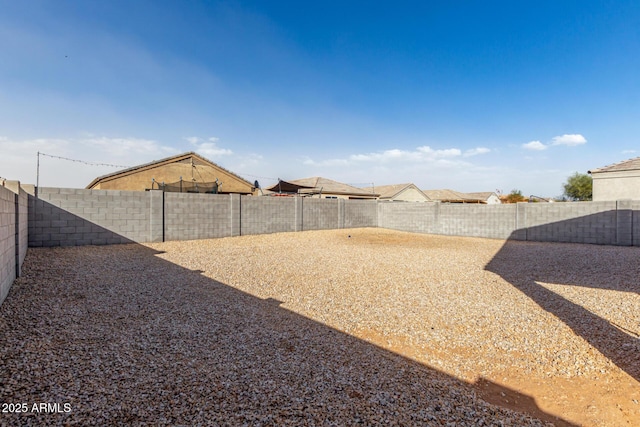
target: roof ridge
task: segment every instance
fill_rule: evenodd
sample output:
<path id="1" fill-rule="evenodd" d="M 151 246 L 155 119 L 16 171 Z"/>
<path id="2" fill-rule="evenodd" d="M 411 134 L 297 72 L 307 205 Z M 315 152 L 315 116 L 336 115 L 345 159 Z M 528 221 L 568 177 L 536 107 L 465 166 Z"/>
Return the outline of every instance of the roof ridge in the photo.
<path id="1" fill-rule="evenodd" d="M 626 163 L 635 161 L 640 160 L 640 156 L 636 156 L 638 157 L 635 157 L 620 161 L 609 164 L 602 167 L 591 170 L 588 171 L 588 173 L 605 171 L 607 169 L 614 168 L 614 167 L 622 165 Z"/>

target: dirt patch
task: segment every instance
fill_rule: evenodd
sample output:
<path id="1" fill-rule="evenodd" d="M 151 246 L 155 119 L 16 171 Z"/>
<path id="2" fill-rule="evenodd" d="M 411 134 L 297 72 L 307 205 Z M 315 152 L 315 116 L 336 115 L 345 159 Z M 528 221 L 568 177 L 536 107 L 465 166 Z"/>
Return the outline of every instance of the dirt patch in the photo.
<path id="1" fill-rule="evenodd" d="M 569 419 L 582 425 L 619 426 L 634 426 L 640 424 L 640 415 L 638 410 L 633 408 L 639 396 L 638 383 L 627 375 L 621 374 L 612 374 L 602 379 L 580 378 L 539 378 L 524 376 L 515 370 L 493 375 L 497 378 L 502 376 L 503 383 L 497 384 L 491 381 L 479 380 L 476 384 L 479 395 L 487 401 L 504 407 L 528 413 L 542 419 L 554 422 L 557 426 L 568 425 L 564 420 L 556 421 L 554 415 L 560 418 Z M 513 394 L 503 392 L 505 388 L 512 388 Z"/>

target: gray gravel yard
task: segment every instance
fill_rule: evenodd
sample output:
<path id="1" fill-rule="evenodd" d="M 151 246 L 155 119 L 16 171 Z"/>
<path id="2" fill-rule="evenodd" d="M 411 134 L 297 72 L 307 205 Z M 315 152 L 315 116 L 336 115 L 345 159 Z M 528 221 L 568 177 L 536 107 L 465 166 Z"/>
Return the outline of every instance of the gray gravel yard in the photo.
<path id="1" fill-rule="evenodd" d="M 0 400 L 7 410 L 0 414 L 1 425 L 470 425 L 630 425 L 640 423 L 640 248 L 534 243 L 412 234 L 380 229 L 354 229 L 248 236 L 210 240 L 72 248 L 30 249 L 22 273 L 0 309 Z"/>

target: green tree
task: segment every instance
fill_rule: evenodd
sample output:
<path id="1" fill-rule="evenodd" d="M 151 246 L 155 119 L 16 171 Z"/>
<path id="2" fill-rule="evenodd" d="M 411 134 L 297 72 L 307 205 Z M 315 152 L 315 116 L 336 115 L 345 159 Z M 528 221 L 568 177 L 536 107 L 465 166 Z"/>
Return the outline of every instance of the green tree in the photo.
<path id="1" fill-rule="evenodd" d="M 592 200 L 592 178 L 587 174 L 583 174 L 576 172 L 568 178 L 566 183 L 563 186 L 565 195 L 569 198 L 574 200 L 585 201 Z"/>
<path id="2" fill-rule="evenodd" d="M 511 192 L 506 198 L 506 202 L 509 203 L 515 203 L 519 202 L 526 201 L 521 191 L 516 189 L 515 189 L 511 191 Z"/>

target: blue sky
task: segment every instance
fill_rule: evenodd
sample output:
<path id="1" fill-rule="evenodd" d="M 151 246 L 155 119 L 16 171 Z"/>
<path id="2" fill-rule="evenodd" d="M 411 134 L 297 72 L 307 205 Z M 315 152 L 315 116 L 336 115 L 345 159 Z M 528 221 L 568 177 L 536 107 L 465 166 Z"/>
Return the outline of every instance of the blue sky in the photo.
<path id="1" fill-rule="evenodd" d="M 0 1 L 0 177 L 35 183 L 37 152 L 96 163 L 131 166 L 188 151 L 197 152 L 251 181 L 257 180 L 264 186 L 286 179 L 320 176 L 359 186 L 412 182 L 424 189 L 449 188 L 460 191 L 522 191 L 524 195 L 559 196 L 567 176 L 640 155 L 640 1 L 466 1 L 376 2 L 180 1 Z M 40 157 L 40 186 L 84 187 L 96 176 L 118 170 L 48 157 Z"/>

